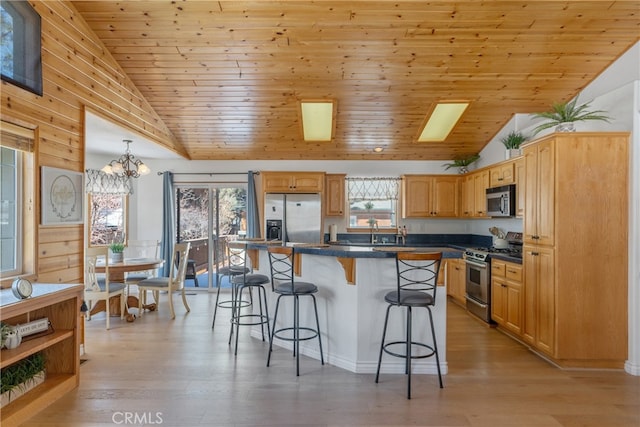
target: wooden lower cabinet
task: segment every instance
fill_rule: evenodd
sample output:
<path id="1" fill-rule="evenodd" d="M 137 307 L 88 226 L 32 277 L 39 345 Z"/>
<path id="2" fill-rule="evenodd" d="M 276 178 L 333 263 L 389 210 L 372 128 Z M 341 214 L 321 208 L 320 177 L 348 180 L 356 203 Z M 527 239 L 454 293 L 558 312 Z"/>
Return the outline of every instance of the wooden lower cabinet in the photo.
<path id="1" fill-rule="evenodd" d="M 83 285 L 34 284 L 33 296 L 20 302 L 14 298 L 10 289 L 0 290 L 0 321 L 12 325 L 22 324 L 46 317 L 50 321 L 52 332 L 44 336 L 26 337 L 17 348 L 1 350 L 0 369 L 5 369 L 33 354 L 43 351 L 45 358 L 45 381 L 2 408 L 0 418 L 2 427 L 15 426 L 19 425 L 79 385 L 79 364 L 80 325 L 81 318 L 80 309 L 83 297 Z"/>
<path id="2" fill-rule="evenodd" d="M 491 310 L 491 317 L 496 323 L 510 332 L 520 336 L 522 332 L 524 304 L 524 298 L 522 280 L 522 266 L 517 264 L 496 259 L 491 260 L 492 293 Z"/>
<path id="3" fill-rule="evenodd" d="M 447 264 L 447 277 L 448 281 L 447 286 L 447 294 L 455 301 L 462 305 L 466 305 L 465 296 L 466 292 L 465 285 L 466 278 L 465 277 L 465 263 L 464 259 L 458 258 L 450 258 L 446 260 Z"/>
<path id="4" fill-rule="evenodd" d="M 554 250 L 550 248 L 525 245 L 523 249 L 523 259 L 525 267 L 525 316 L 523 328 L 523 339 L 537 349 L 553 357 L 555 346 L 555 284 L 554 275 L 555 267 Z"/>

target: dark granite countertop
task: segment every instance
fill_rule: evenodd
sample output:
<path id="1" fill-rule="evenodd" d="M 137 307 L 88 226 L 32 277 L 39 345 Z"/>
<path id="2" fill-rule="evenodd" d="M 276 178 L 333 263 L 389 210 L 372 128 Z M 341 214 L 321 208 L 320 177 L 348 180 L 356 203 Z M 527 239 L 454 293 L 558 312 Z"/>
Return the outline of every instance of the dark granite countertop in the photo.
<path id="1" fill-rule="evenodd" d="M 421 244 L 403 246 L 391 244 L 381 245 L 365 245 L 313 244 L 298 244 L 292 243 L 298 253 L 325 256 L 330 256 L 348 258 L 393 258 L 398 250 L 407 251 L 411 250 L 418 251 L 433 251 L 442 252 L 444 258 L 461 258 L 463 253 L 463 248 L 453 245 L 419 245 Z M 274 243 L 254 241 L 248 241 L 248 247 L 253 249 L 266 250 L 268 246 L 279 243 Z"/>

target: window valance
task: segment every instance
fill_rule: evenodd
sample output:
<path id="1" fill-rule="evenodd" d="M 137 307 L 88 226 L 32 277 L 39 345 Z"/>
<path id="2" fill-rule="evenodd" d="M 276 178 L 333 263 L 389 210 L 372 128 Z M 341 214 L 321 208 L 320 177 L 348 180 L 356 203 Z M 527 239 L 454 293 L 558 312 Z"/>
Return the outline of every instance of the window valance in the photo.
<path id="1" fill-rule="evenodd" d="M 113 174 L 114 175 L 106 174 L 100 170 L 90 169 L 86 169 L 86 193 L 111 194 L 119 194 L 124 195 L 133 194 L 133 187 L 130 179 L 126 176 Z"/>
<path id="2" fill-rule="evenodd" d="M 399 186 L 402 179 L 397 177 L 353 178 L 346 178 L 348 186 L 348 198 L 350 202 L 361 201 L 386 200 L 398 200 Z"/>

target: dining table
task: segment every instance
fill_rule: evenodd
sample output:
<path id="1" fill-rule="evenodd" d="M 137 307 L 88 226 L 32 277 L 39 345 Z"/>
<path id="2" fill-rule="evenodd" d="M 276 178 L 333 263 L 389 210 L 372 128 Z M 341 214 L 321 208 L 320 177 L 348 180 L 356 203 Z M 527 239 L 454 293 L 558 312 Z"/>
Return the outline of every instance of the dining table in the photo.
<path id="1" fill-rule="evenodd" d="M 126 258 L 121 261 L 115 262 L 109 262 L 109 281 L 113 283 L 125 283 L 125 273 L 152 270 L 162 267 L 165 261 L 160 258 Z M 109 299 L 110 309 L 110 313 L 114 316 L 121 316 L 120 305 L 120 297 L 116 296 Z M 91 308 L 91 315 L 106 310 L 106 305 L 104 300 L 100 300 Z M 127 295 L 126 307 L 138 307 L 139 301 L 137 296 Z M 105 263 L 99 261 L 96 265 L 96 273 L 105 273 Z M 142 306 L 143 310 L 155 311 L 156 305 L 154 304 L 147 304 Z M 126 321 L 133 322 L 137 316 L 126 311 Z"/>

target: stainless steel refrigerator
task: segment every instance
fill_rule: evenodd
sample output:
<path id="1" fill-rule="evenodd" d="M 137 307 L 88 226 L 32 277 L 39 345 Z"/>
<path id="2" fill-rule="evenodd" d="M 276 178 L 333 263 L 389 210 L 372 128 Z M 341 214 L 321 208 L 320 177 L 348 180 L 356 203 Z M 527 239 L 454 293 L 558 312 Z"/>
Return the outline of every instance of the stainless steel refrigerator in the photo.
<path id="1" fill-rule="evenodd" d="M 321 198 L 319 194 L 277 194 L 273 193 L 265 195 L 265 221 L 276 220 L 282 220 L 282 239 L 283 243 L 289 242 L 300 243 L 322 243 L 322 237 Z"/>

